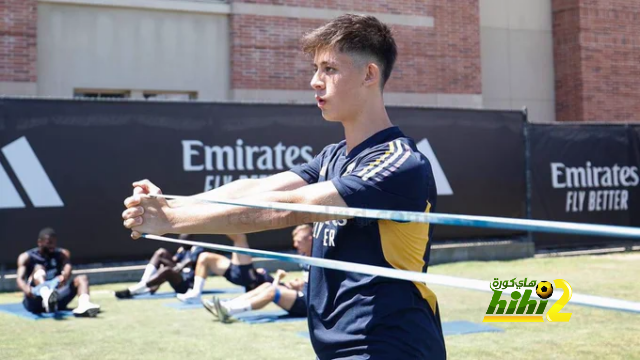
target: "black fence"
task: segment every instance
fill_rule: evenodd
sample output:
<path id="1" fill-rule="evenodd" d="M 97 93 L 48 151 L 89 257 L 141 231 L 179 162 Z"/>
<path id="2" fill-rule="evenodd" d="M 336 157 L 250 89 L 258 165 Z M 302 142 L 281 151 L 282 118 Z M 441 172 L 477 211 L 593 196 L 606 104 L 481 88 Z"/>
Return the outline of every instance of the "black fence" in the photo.
<path id="1" fill-rule="evenodd" d="M 241 178 L 268 176 L 309 160 L 325 146 L 343 139 L 342 126 L 324 121 L 316 107 L 308 105 L 232 104 L 224 103 L 120 102 L 28 99 L 0 99 L 0 261 L 0 265 L 13 266 L 18 253 L 34 245 L 40 228 L 50 225 L 58 230 L 60 245 L 71 249 L 76 263 L 146 259 L 159 244 L 144 240 L 132 242 L 120 219 L 124 198 L 130 194 L 133 180 L 149 178 L 170 194 L 195 194 Z M 620 126 L 591 127 L 532 125 L 526 123 L 526 114 L 518 111 L 498 111 L 389 107 L 388 111 L 395 124 L 416 141 L 420 150 L 431 159 L 439 191 L 437 212 L 523 218 L 532 218 L 635 225 L 631 212 L 637 205 L 635 188 L 638 183 L 638 136 L 635 128 Z M 525 234 L 505 230 L 436 226 L 435 240 L 514 237 Z M 287 249 L 291 247 L 290 229 L 248 235 L 250 244 L 256 248 Z M 567 245 L 576 241 L 567 237 L 536 237 L 536 244 L 545 247 Z M 224 243 L 228 241 L 222 236 L 201 236 L 196 239 Z M 563 187 L 553 179 L 559 179 L 572 185 Z M 606 196 L 606 207 L 598 202 L 601 196 Z M 595 186 L 594 170 L 601 170 Z M 606 241 L 602 239 L 586 239 L 582 242 Z"/>

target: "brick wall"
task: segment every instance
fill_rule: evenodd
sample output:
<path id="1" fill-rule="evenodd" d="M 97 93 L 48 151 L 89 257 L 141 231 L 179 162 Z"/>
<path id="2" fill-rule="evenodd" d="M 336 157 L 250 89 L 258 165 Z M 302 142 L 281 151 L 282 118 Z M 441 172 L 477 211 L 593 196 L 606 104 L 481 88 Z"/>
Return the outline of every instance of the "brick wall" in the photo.
<path id="1" fill-rule="evenodd" d="M 634 0 L 553 0 L 554 29 L 554 45 L 556 80 L 556 99 L 557 120 L 564 121 L 640 121 L 640 1 Z"/>
<path id="2" fill-rule="evenodd" d="M 371 1 L 355 0 L 234 0 L 233 2 L 251 3 L 258 4 L 278 5 L 319 8 L 331 9 L 335 9 L 347 11 L 368 12 L 412 15 L 410 14 L 426 15 L 430 9 L 429 0 L 402 0 L 380 1 L 375 0 Z"/>
<path id="3" fill-rule="evenodd" d="M 481 94 L 481 80 L 479 36 L 479 0 L 458 0 L 454 3 L 444 0 L 372 0 L 368 1 L 352 0 L 235 0 L 234 2 L 325 8 L 356 12 L 371 12 L 408 15 L 431 16 L 435 21 L 434 28 L 392 25 L 399 48 L 399 58 L 386 90 L 393 92 L 424 93 Z M 328 20 L 300 19 L 254 15 L 231 15 L 232 61 L 232 89 L 261 89 L 308 90 L 312 71 L 310 63 L 299 50 L 299 39 L 305 32 L 321 25 Z"/>
<path id="4" fill-rule="evenodd" d="M 37 70 L 36 59 L 37 55 L 36 40 L 37 14 L 37 0 L 0 0 L 0 81 L 17 82 L 36 82 L 37 78 Z"/>
<path id="5" fill-rule="evenodd" d="M 556 114 L 557 120 L 568 120 L 581 119 L 583 114 L 582 81 L 581 62 L 579 38 L 580 33 L 579 0 L 553 0 L 553 30 L 556 96 Z"/>

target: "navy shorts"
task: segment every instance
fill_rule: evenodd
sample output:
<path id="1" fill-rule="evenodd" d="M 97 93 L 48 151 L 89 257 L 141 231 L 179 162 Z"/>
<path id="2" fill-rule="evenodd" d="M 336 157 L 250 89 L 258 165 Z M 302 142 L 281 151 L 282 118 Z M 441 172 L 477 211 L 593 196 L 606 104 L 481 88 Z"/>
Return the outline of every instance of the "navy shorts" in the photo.
<path id="1" fill-rule="evenodd" d="M 298 292 L 298 296 L 294 302 L 292 306 L 288 311 L 289 315 L 296 317 L 307 317 L 307 308 L 306 297 L 304 293 L 302 292 Z"/>
<path id="2" fill-rule="evenodd" d="M 69 303 L 77 296 L 77 289 L 73 282 L 73 278 L 70 278 L 65 286 L 55 289 L 58 293 L 58 310 L 66 310 Z M 34 290 L 38 295 L 32 298 L 25 296 L 23 300 L 23 307 L 30 312 L 37 314 L 43 313 L 45 310 L 42 304 L 42 299 L 39 295 L 39 287 L 35 287 Z M 50 287 L 57 287 L 58 281 L 57 280 L 48 281 L 41 285 L 50 285 Z"/>
<path id="3" fill-rule="evenodd" d="M 176 293 L 182 294 L 187 292 L 187 291 L 193 287 L 194 283 L 194 274 L 193 270 L 189 272 L 181 272 L 182 280 L 180 283 L 176 284 L 170 284 Z"/>
<path id="4" fill-rule="evenodd" d="M 272 282 L 273 278 L 268 273 L 262 274 L 258 273 L 252 264 L 242 265 L 231 264 L 223 276 L 230 282 L 236 285 L 243 286 L 247 292 L 256 288 L 266 282 Z"/>
<path id="5" fill-rule="evenodd" d="M 185 281 L 183 281 L 178 284 L 170 284 L 176 293 L 183 294 L 187 292 L 188 290 L 192 288 L 192 284 L 189 283 Z"/>

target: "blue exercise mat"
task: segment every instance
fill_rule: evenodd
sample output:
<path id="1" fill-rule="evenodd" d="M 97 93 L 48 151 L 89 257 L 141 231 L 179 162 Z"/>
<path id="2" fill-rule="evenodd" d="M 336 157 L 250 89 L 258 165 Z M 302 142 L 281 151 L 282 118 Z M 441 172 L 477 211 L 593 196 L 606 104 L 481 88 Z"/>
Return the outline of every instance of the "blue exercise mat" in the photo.
<path id="1" fill-rule="evenodd" d="M 144 300 L 163 299 L 167 299 L 176 298 L 176 292 L 158 292 L 152 295 L 150 294 L 137 295 L 130 299 L 118 299 L 121 300 Z M 239 293 L 244 293 L 245 289 L 242 287 L 231 287 L 229 288 L 209 289 L 203 291 L 202 295 L 209 295 Z"/>
<path id="2" fill-rule="evenodd" d="M 38 315 L 30 312 L 25 309 L 22 303 L 12 303 L 8 304 L 0 304 L 0 312 L 9 314 L 32 320 L 49 319 L 62 319 L 69 316 L 73 316 L 72 311 L 68 310 L 60 311 L 56 313 L 46 313 Z"/>
<path id="3" fill-rule="evenodd" d="M 460 335 L 476 333 L 491 332 L 504 332 L 504 330 L 499 328 L 487 325 L 482 324 L 478 324 L 466 321 L 454 321 L 452 322 L 446 322 L 442 324 L 443 328 L 443 332 L 445 336 L 454 335 Z M 309 338 L 309 334 L 308 331 L 303 331 L 296 334 L 305 338 Z"/>
<path id="4" fill-rule="evenodd" d="M 202 304 L 199 300 L 195 302 L 181 302 L 181 301 L 164 304 L 167 307 L 173 308 L 179 310 L 205 309 L 204 308 Z"/>
<path id="5" fill-rule="evenodd" d="M 278 322 L 285 322 L 306 321 L 307 317 L 297 317 L 289 315 L 285 310 L 277 310 L 273 311 L 252 311 L 239 314 L 232 316 L 236 319 L 249 324 L 273 323 Z"/>
<path id="6" fill-rule="evenodd" d="M 251 324 L 269 323 L 280 322 L 288 322 L 306 320 L 306 317 L 298 317 L 290 316 L 285 310 L 276 310 L 272 311 L 251 311 L 235 315 L 232 317 L 243 322 Z M 178 301 L 178 302 L 164 304 L 165 306 L 179 310 L 183 310 L 204 309 L 204 308 L 200 301 L 194 302 L 187 302 L 187 303 Z"/>

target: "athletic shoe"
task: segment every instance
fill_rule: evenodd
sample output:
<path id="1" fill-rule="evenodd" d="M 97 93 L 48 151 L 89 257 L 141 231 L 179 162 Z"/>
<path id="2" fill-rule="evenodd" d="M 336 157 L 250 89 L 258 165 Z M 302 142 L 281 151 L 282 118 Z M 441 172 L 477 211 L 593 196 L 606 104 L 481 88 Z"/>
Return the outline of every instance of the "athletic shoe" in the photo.
<path id="1" fill-rule="evenodd" d="M 215 305 L 213 299 L 211 300 L 200 299 L 205 309 L 208 311 L 217 319 L 219 318 L 218 313 L 215 307 Z"/>
<path id="2" fill-rule="evenodd" d="M 226 309 L 222 306 L 221 306 L 219 298 L 215 297 L 213 299 L 214 306 L 219 318 L 222 323 L 230 323 L 230 316 Z"/>
<path id="3" fill-rule="evenodd" d="M 100 311 L 100 306 L 87 301 L 83 304 L 80 304 L 73 310 L 73 314 L 77 317 L 96 317 Z"/>
<path id="4" fill-rule="evenodd" d="M 177 294 L 176 297 L 181 301 L 187 303 L 197 303 L 200 299 L 201 295 L 194 292 L 191 289 L 186 292 L 182 294 Z"/>
<path id="5" fill-rule="evenodd" d="M 129 289 L 124 289 L 126 290 L 117 291 L 115 292 L 115 296 L 119 299 L 129 299 L 133 297 Z"/>
<path id="6" fill-rule="evenodd" d="M 40 292 L 42 299 L 42 305 L 46 313 L 50 313 L 57 312 L 58 308 L 58 301 L 59 295 L 56 289 L 52 290 L 47 287 L 43 287 Z"/>

